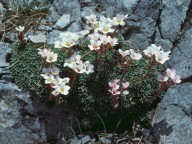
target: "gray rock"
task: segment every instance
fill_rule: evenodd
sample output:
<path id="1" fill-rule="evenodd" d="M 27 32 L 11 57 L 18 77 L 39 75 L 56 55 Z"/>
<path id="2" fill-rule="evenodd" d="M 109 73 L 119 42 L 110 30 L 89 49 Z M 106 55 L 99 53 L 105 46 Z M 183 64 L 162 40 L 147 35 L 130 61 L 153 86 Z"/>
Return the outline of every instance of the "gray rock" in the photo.
<path id="1" fill-rule="evenodd" d="M 39 121 L 31 102 L 29 94 L 20 90 L 15 84 L 9 83 L 5 83 L 1 79 L 0 84 L 0 143 L 17 144 L 32 144 L 30 143 L 37 144 L 42 143 L 46 141 L 45 132 Z"/>
<path id="2" fill-rule="evenodd" d="M 156 28 L 155 37 L 155 43 L 156 45 L 161 46 L 164 51 L 168 51 L 171 50 L 171 49 L 173 45 L 173 44 L 169 39 L 165 39 L 161 38 L 161 35 L 158 28 Z"/>
<path id="3" fill-rule="evenodd" d="M 183 83 L 185 84 L 178 85 L 174 87 L 169 88 L 162 101 L 161 101 L 152 122 L 153 126 L 153 130 L 152 133 L 154 140 L 155 138 L 156 143 L 163 144 L 170 144 L 174 143 L 179 144 L 191 144 L 192 142 L 191 136 L 192 134 L 192 92 L 192 84 L 190 83 Z"/>
<path id="4" fill-rule="evenodd" d="M 11 49 L 11 45 L 9 43 L 1 42 L 0 43 L 0 49 L 1 47 L 0 52 L 0 67 L 5 67 L 10 66 L 8 65 L 10 64 L 5 61 L 6 57 L 7 54 L 10 53 Z"/>
<path id="5" fill-rule="evenodd" d="M 47 43 L 50 44 L 54 44 L 55 42 L 56 41 L 60 39 L 58 38 L 61 31 L 55 30 L 54 30 L 50 32 L 47 37 Z"/>
<path id="6" fill-rule="evenodd" d="M 41 25 L 39 27 L 38 25 L 38 30 L 41 31 L 49 31 L 47 32 L 52 31 L 53 28 L 49 26 Z"/>
<path id="7" fill-rule="evenodd" d="M 161 23 L 160 25 L 161 29 L 162 36 L 164 39 L 168 39 L 173 42 L 177 37 L 180 32 L 180 30 L 181 26 L 184 21 L 186 17 L 186 13 L 189 8 L 189 5 L 190 1 L 188 0 L 180 0 L 174 1 L 166 0 L 162 0 L 162 12 L 160 17 Z"/>
<path id="8" fill-rule="evenodd" d="M 77 21 L 76 21 L 70 25 L 70 26 L 67 30 L 67 31 L 74 32 L 78 32 L 82 30 L 81 23 L 81 21 L 79 20 Z"/>
<path id="9" fill-rule="evenodd" d="M 83 144 L 93 141 L 93 139 L 90 139 L 92 138 L 88 135 L 84 136 L 83 138 L 79 139 L 76 138 L 72 139 L 70 144 Z"/>
<path id="10" fill-rule="evenodd" d="M 62 16 L 59 20 L 58 19 L 55 25 L 54 24 L 54 28 L 59 29 L 60 29 L 60 30 L 64 28 L 69 24 L 70 20 L 70 14 L 66 14 L 62 15 Z"/>
<path id="11" fill-rule="evenodd" d="M 48 22 L 52 22 L 53 23 L 57 21 L 60 17 L 57 13 L 57 11 L 56 13 L 53 9 L 53 7 L 50 8 L 50 13 L 47 19 Z"/>
<path id="12" fill-rule="evenodd" d="M 37 43 L 46 43 L 46 39 L 47 40 L 45 35 L 41 33 L 37 35 L 29 35 L 28 37 L 32 42 Z"/>
<path id="13" fill-rule="evenodd" d="M 71 18 L 71 19 L 69 20 L 74 21 L 80 18 L 80 6 L 78 0 L 55 0 L 53 3 L 53 7 L 55 12 L 57 12 L 57 14 L 61 16 L 65 14 L 70 14 Z"/>
<path id="14" fill-rule="evenodd" d="M 4 8 L 2 4 L 0 2 L 0 15 L 2 15 L 5 9 Z"/>
<path id="15" fill-rule="evenodd" d="M 173 51 L 171 55 L 171 57 L 169 61 L 169 65 L 173 68 L 176 69 L 177 73 L 183 78 L 184 78 L 188 77 L 192 75 L 192 39 L 191 32 L 192 34 L 192 29 L 188 29 L 190 30 L 185 31 L 185 33 L 183 37 L 181 39 L 177 46 Z"/>

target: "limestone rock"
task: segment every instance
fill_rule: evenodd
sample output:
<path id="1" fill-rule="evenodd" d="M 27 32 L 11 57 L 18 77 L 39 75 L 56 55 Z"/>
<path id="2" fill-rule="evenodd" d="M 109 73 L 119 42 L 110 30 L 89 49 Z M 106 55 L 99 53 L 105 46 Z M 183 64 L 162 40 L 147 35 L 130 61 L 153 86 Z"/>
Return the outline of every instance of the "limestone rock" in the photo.
<path id="1" fill-rule="evenodd" d="M 173 143 L 180 144 L 191 144 L 192 142 L 191 136 L 192 134 L 192 114 L 191 116 L 192 110 L 192 84 L 190 83 L 185 83 L 183 84 L 169 88 L 163 99 L 160 104 L 153 119 L 153 129 L 152 134 L 153 132 L 153 138 L 157 139 L 156 140 L 155 143 L 164 144 L 169 144 Z"/>
<path id="2" fill-rule="evenodd" d="M 173 42 L 177 37 L 180 32 L 180 30 L 181 26 L 184 21 L 185 20 L 187 11 L 189 8 L 190 1 L 188 0 L 180 0 L 174 1 L 166 0 L 162 0 L 162 12 L 160 17 L 161 21 L 160 27 L 161 27 L 162 36 L 164 39 L 168 39 Z"/>
<path id="3" fill-rule="evenodd" d="M 10 66 L 8 65 L 10 64 L 5 61 L 6 57 L 7 54 L 10 53 L 11 49 L 11 45 L 9 43 L 1 42 L 0 43 L 0 67 L 5 67 Z"/>
<path id="4" fill-rule="evenodd" d="M 5 143 L 12 144 L 10 143 L 19 144 L 37 144 L 45 142 L 46 139 L 44 130 L 39 121 L 31 102 L 29 94 L 25 92 L 20 90 L 15 84 L 9 83 L 5 83 L 1 79 L 0 84 L 0 143 Z"/>
<path id="5" fill-rule="evenodd" d="M 69 23 L 70 21 L 70 14 L 64 14 L 56 23 L 54 26 L 54 28 L 61 29 L 65 28 Z"/>
<path id="6" fill-rule="evenodd" d="M 80 18 L 80 6 L 78 0 L 54 0 L 53 4 L 54 10 L 55 11 L 56 11 L 58 15 L 70 14 L 71 18 L 70 21 L 74 21 Z"/>
<path id="7" fill-rule="evenodd" d="M 190 29 L 186 31 L 184 35 L 181 39 L 177 46 L 173 51 L 171 55 L 171 57 L 169 61 L 169 65 L 173 68 L 176 69 L 177 73 L 183 78 L 184 78 L 188 77 L 192 75 L 192 29 Z"/>

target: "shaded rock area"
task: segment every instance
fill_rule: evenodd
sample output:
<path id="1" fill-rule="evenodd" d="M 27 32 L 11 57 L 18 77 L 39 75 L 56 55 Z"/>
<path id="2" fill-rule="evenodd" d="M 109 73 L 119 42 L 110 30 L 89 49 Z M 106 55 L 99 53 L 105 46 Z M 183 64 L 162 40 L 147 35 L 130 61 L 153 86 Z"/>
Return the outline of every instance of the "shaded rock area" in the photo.
<path id="1" fill-rule="evenodd" d="M 163 144 L 174 144 L 172 143 L 179 144 L 191 144 L 192 142 L 191 136 L 192 128 L 192 84 L 190 83 L 185 83 L 183 84 L 169 88 L 165 96 L 161 102 L 158 108 L 154 117 L 153 122 L 154 128 L 152 132 L 156 139 L 156 143 Z M 164 121 L 164 123 L 161 122 Z"/>
<path id="2" fill-rule="evenodd" d="M 5 144 L 36 144 L 44 143 L 46 142 L 46 138 L 44 129 L 40 123 L 38 118 L 32 105 L 29 94 L 25 92 L 20 90 L 15 84 L 10 83 L 6 83 L 6 82 L 1 80 L 0 83 L 0 143 Z"/>
<path id="3" fill-rule="evenodd" d="M 40 21 L 36 34 L 47 34 L 47 44 L 53 44 L 57 39 L 60 32 L 67 31 L 79 31 L 83 29 L 83 24 L 81 21 L 82 16 L 85 16 L 94 13 L 98 15 L 102 14 L 106 16 L 113 17 L 118 13 L 123 14 L 129 14 L 129 17 L 126 21 L 126 25 L 121 31 L 127 42 L 135 49 L 145 49 L 149 45 L 153 43 L 161 46 L 165 51 L 170 50 L 171 52 L 170 61 L 165 65 L 176 70 L 183 80 L 183 84 L 169 88 L 158 108 L 153 120 L 153 128 L 150 134 L 152 143 L 171 144 L 191 144 L 192 126 L 191 119 L 192 107 L 191 109 L 192 95 L 192 66 L 192 0 L 93 0 L 52 0 L 49 10 L 48 16 Z M 0 143 L 7 143 L 22 144 L 22 142 L 29 143 L 40 143 L 50 139 L 61 139 L 68 133 L 72 133 L 71 126 L 75 128 L 76 124 L 74 116 L 71 111 L 67 106 L 63 107 L 48 107 L 37 97 L 30 98 L 29 94 L 20 90 L 14 84 L 1 81 L 0 86 Z M 5 33 L 4 38 L 6 42 L 0 41 L 0 79 L 4 75 L 10 74 L 6 67 L 10 65 L 6 59 L 7 53 L 10 53 L 11 45 L 7 42 L 12 42 L 16 40 L 16 33 L 12 31 Z M 13 2 L 13 0 L 0 0 L 0 17 L 7 9 L 3 6 Z M 59 21 L 64 15 L 69 17 L 68 21 L 63 23 Z M 31 0 L 30 3 L 37 2 L 39 0 Z M 0 19 L 0 26 L 2 25 L 1 18 Z M 2 32 L 1 27 L 0 28 L 0 32 Z"/>
<path id="4" fill-rule="evenodd" d="M 0 79 L 3 75 L 10 74 L 9 69 L 7 68 L 9 65 L 9 63 L 10 55 L 9 55 L 11 51 L 11 44 L 2 42 L 0 42 Z"/>

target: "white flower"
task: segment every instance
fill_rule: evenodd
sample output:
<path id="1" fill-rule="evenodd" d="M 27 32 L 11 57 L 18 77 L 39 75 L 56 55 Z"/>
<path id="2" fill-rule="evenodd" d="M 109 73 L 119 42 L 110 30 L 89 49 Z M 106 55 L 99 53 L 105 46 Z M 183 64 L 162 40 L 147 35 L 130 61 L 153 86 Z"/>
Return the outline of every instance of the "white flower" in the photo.
<path id="1" fill-rule="evenodd" d="M 110 42 L 111 38 L 110 36 L 103 35 L 99 37 L 101 38 L 100 39 L 101 43 L 105 45 Z"/>
<path id="2" fill-rule="evenodd" d="M 123 57 L 127 57 L 125 56 L 130 55 L 130 50 L 127 50 L 123 51 L 120 49 L 118 51 L 122 56 Z"/>
<path id="3" fill-rule="evenodd" d="M 64 95 L 67 95 L 69 92 L 70 87 L 64 83 L 61 83 L 57 88 L 56 87 L 57 91 Z"/>
<path id="4" fill-rule="evenodd" d="M 61 93 L 57 90 L 59 89 L 54 89 L 56 90 L 52 91 L 52 94 L 55 96 L 59 95 Z"/>
<path id="5" fill-rule="evenodd" d="M 23 32 L 25 27 L 19 26 L 14 29 L 18 30 L 16 31 Z"/>
<path id="6" fill-rule="evenodd" d="M 100 31 L 105 34 L 109 33 L 114 32 L 114 29 L 111 28 L 111 24 L 102 24 L 101 26 L 100 24 L 99 31 Z"/>
<path id="7" fill-rule="evenodd" d="M 47 57 L 46 60 L 49 64 L 50 63 L 57 61 L 58 54 L 56 53 L 50 52 Z"/>
<path id="8" fill-rule="evenodd" d="M 103 16 L 100 16 L 100 23 L 103 24 L 111 24 L 113 20 L 111 18 L 107 18 Z"/>
<path id="9" fill-rule="evenodd" d="M 63 83 L 67 84 L 68 83 L 70 79 L 66 77 L 67 78 L 61 78 L 58 76 L 56 76 L 54 80 L 53 80 L 51 84 L 52 88 L 54 88 L 58 87 L 59 84 Z"/>
<path id="10" fill-rule="evenodd" d="M 62 39 L 62 42 L 61 42 L 64 47 L 68 48 L 72 47 L 75 43 L 74 43 L 73 39 L 67 38 Z"/>
<path id="11" fill-rule="evenodd" d="M 117 40 L 118 42 L 117 38 L 111 38 L 110 40 L 110 44 L 112 47 L 116 45 L 117 43 L 118 45 Z"/>
<path id="12" fill-rule="evenodd" d="M 176 71 L 173 69 L 169 69 L 169 67 L 166 71 L 166 76 L 170 78 L 174 78 L 176 74 Z"/>
<path id="13" fill-rule="evenodd" d="M 41 55 L 42 58 L 46 58 L 51 52 L 51 51 L 47 49 L 42 49 L 44 50 L 40 49 L 36 49 L 39 51 L 38 54 Z"/>
<path id="14" fill-rule="evenodd" d="M 97 22 L 95 22 L 92 26 L 94 30 L 94 32 L 98 32 L 100 28 L 100 24 Z"/>
<path id="15" fill-rule="evenodd" d="M 85 35 L 89 34 L 90 31 L 88 30 L 83 30 L 79 32 L 76 33 L 79 35 L 80 39 L 81 38 L 85 37 Z"/>
<path id="16" fill-rule="evenodd" d="M 121 14 L 117 14 L 117 16 L 113 18 L 114 23 L 115 25 L 119 25 L 124 26 L 125 24 L 124 19 L 128 18 L 128 14 L 125 15 L 125 16 Z"/>
<path id="17" fill-rule="evenodd" d="M 48 84 L 52 83 L 53 81 L 54 79 L 55 81 L 54 77 L 55 76 L 51 74 L 49 75 L 41 74 L 41 76 L 43 76 L 45 80 L 45 83 Z"/>
<path id="18" fill-rule="evenodd" d="M 96 22 L 97 19 L 96 15 L 90 14 L 92 15 L 84 17 L 88 20 L 88 22 L 92 24 Z"/>
<path id="19" fill-rule="evenodd" d="M 62 48 L 63 46 L 61 41 L 55 41 L 55 43 L 54 47 L 57 48 Z"/>
<path id="20" fill-rule="evenodd" d="M 88 45 L 89 48 L 92 52 L 92 50 L 96 50 L 100 49 L 101 42 L 100 41 L 90 40 L 91 45 Z"/>
<path id="21" fill-rule="evenodd" d="M 64 67 L 69 66 L 67 67 L 73 68 L 73 66 L 75 62 L 73 58 L 69 58 L 65 60 Z"/>
<path id="22" fill-rule="evenodd" d="M 76 63 L 80 63 L 81 59 L 81 55 L 79 55 L 79 52 L 76 52 L 71 56 L 72 60 L 73 58 Z"/>
<path id="23" fill-rule="evenodd" d="M 87 60 L 84 64 L 85 73 L 88 74 L 95 72 L 94 71 L 94 66 L 88 61 Z"/>
<path id="24" fill-rule="evenodd" d="M 95 32 L 95 33 L 88 35 L 88 37 L 92 40 L 97 41 L 99 39 L 100 35 L 100 34 Z"/>
<path id="25" fill-rule="evenodd" d="M 143 51 L 145 55 L 148 55 L 146 56 L 150 57 L 156 53 L 158 53 L 160 51 L 161 47 L 162 46 L 158 46 L 158 48 L 155 44 L 151 44 L 151 46 L 147 47 L 147 49 Z"/>
<path id="26" fill-rule="evenodd" d="M 138 60 L 142 58 L 142 55 L 139 53 L 134 52 L 134 50 L 132 49 L 130 49 L 131 54 L 130 55 L 131 59 L 136 60 Z"/>
<path id="27" fill-rule="evenodd" d="M 53 67 L 52 69 L 51 67 L 51 72 L 54 76 L 55 75 L 59 74 L 59 69 L 57 67 Z"/>
<path id="28" fill-rule="evenodd" d="M 85 72 L 84 65 L 82 64 L 74 64 L 73 66 L 73 70 L 78 73 L 84 73 Z"/>
<path id="29" fill-rule="evenodd" d="M 159 53 L 155 53 L 155 60 L 160 63 L 163 64 L 168 60 L 169 60 L 169 54 L 172 52 L 170 51 L 167 52 L 161 51 Z"/>

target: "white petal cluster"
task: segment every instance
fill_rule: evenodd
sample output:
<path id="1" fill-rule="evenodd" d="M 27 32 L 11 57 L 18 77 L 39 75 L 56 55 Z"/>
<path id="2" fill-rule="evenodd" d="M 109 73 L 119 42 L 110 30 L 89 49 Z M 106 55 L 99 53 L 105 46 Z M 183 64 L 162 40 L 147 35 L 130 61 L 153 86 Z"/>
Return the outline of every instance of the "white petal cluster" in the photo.
<path id="1" fill-rule="evenodd" d="M 158 46 L 158 47 L 154 44 L 150 45 L 152 46 L 147 47 L 147 49 L 143 51 L 145 55 L 149 56 L 147 57 L 152 57 L 154 54 L 155 58 L 155 59 L 158 63 L 163 64 L 168 60 L 169 60 L 169 55 L 171 52 L 172 51 L 164 52 L 165 51 L 161 50 L 161 46 Z"/>
<path id="2" fill-rule="evenodd" d="M 180 76 L 178 75 L 176 75 L 176 70 L 175 69 L 171 69 L 167 68 L 166 72 L 165 70 L 165 75 L 163 75 L 160 79 L 161 82 L 173 81 L 171 82 L 175 83 L 180 83 L 181 81 Z"/>
<path id="3" fill-rule="evenodd" d="M 75 72 L 80 73 L 84 73 L 89 74 L 94 72 L 94 66 L 88 61 L 84 62 L 81 60 L 81 56 L 77 53 L 74 53 L 71 57 L 65 60 L 64 67 L 68 66 L 68 67 L 72 68 Z"/>
<path id="4" fill-rule="evenodd" d="M 117 51 L 122 55 L 120 56 L 125 57 L 129 55 L 132 60 L 139 60 L 143 57 L 142 56 L 140 53 L 136 52 L 132 49 L 123 51 L 124 50 L 120 49 Z"/>
<path id="5" fill-rule="evenodd" d="M 38 49 L 39 52 L 38 53 L 42 58 L 46 59 L 46 62 L 51 63 L 57 61 L 58 55 L 58 54 L 51 51 L 52 50 L 44 49 Z"/>
<path id="6" fill-rule="evenodd" d="M 104 34 L 106 34 L 111 33 L 115 31 L 114 27 L 119 25 L 124 26 L 125 24 L 124 20 L 129 16 L 127 15 L 125 15 L 117 14 L 117 16 L 112 18 L 113 19 L 106 17 L 102 16 L 101 15 L 99 19 L 96 15 L 92 14 L 90 16 L 86 16 L 85 19 L 86 19 L 88 24 L 93 28 L 94 32 L 100 32 Z"/>
<path id="7" fill-rule="evenodd" d="M 90 45 L 88 45 L 88 46 L 91 51 L 94 50 L 98 50 L 103 46 L 101 45 L 107 46 L 105 45 L 110 45 L 110 47 L 113 47 L 118 44 L 117 42 L 117 38 L 113 38 L 110 36 L 108 36 L 104 34 L 100 34 L 95 32 L 95 33 L 88 35 L 88 36 L 90 39 Z"/>
<path id="8" fill-rule="evenodd" d="M 61 34 L 60 32 L 59 39 L 58 41 L 55 41 L 55 43 L 54 47 L 57 48 L 69 48 L 76 44 L 79 38 L 80 38 L 79 34 L 70 32 L 62 32 Z M 80 33 L 81 35 L 83 34 L 81 33 Z"/>
<path id="9" fill-rule="evenodd" d="M 60 78 L 58 74 L 59 74 L 59 69 L 55 67 L 51 68 L 50 67 L 48 68 L 43 68 L 43 74 L 40 75 L 45 79 L 45 84 L 49 84 L 54 90 L 53 89 L 52 94 L 56 96 L 60 94 L 67 95 L 69 92 L 70 87 L 66 84 L 70 82 L 69 81 L 70 79 L 66 77 L 67 78 Z"/>

